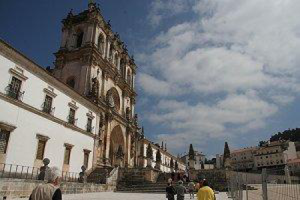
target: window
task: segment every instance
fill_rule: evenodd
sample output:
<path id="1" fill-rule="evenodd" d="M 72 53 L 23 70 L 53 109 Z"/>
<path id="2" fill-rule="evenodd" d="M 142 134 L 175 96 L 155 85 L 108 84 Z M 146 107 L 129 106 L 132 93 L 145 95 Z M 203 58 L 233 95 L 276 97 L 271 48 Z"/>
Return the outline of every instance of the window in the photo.
<path id="1" fill-rule="evenodd" d="M 66 84 L 72 88 L 75 88 L 75 78 L 73 77 L 69 77 L 66 82 Z"/>
<path id="2" fill-rule="evenodd" d="M 38 140 L 38 145 L 36 157 L 37 160 L 43 160 L 44 156 L 44 154 L 46 142 L 45 140 Z"/>
<path id="3" fill-rule="evenodd" d="M 83 165 L 87 168 L 88 168 L 88 164 L 90 151 L 88 150 L 84 150 L 84 164 Z"/>
<path id="4" fill-rule="evenodd" d="M 13 76 L 11 82 L 7 88 L 7 95 L 11 97 L 12 98 L 19 100 L 20 100 L 20 99 L 22 95 L 22 93 L 20 92 L 22 81 Z"/>
<path id="5" fill-rule="evenodd" d="M 11 132 L 1 129 L 0 134 L 0 154 L 6 154 L 8 144 L 10 133 Z"/>
<path id="6" fill-rule="evenodd" d="M 86 129 L 87 127 L 86 131 L 88 132 L 92 132 L 92 118 L 88 117 L 87 122 L 87 126 Z"/>
<path id="7" fill-rule="evenodd" d="M 52 112 L 52 106 L 53 98 L 48 95 L 46 95 L 44 104 L 43 105 L 43 112 L 45 112 L 49 114 L 53 113 Z"/>
<path id="8" fill-rule="evenodd" d="M 115 54 L 114 59 L 114 64 L 117 68 L 118 66 L 118 56 L 119 55 Z"/>
<path id="9" fill-rule="evenodd" d="M 127 82 L 131 87 L 131 74 L 129 70 L 127 70 Z"/>
<path id="10" fill-rule="evenodd" d="M 70 108 L 68 120 L 69 123 L 74 125 L 76 120 L 75 117 L 75 111 L 76 113 L 75 109 L 71 108 Z"/>
<path id="11" fill-rule="evenodd" d="M 120 72 L 122 77 L 125 78 L 125 74 L 126 64 L 125 60 L 122 58 L 120 62 Z"/>
<path id="12" fill-rule="evenodd" d="M 71 149 L 73 148 L 71 146 L 65 145 L 65 149 L 64 160 L 64 164 L 69 165 L 70 161 Z"/>
<path id="13" fill-rule="evenodd" d="M 113 44 L 110 45 L 109 54 L 109 59 L 112 63 L 113 59 L 113 48 L 114 50 Z"/>
<path id="14" fill-rule="evenodd" d="M 80 30 L 77 34 L 76 48 L 78 48 L 82 46 L 83 38 L 84 33 L 81 31 Z"/>
<path id="15" fill-rule="evenodd" d="M 98 38 L 98 48 L 101 54 L 104 54 L 104 38 L 102 34 L 100 34 Z"/>

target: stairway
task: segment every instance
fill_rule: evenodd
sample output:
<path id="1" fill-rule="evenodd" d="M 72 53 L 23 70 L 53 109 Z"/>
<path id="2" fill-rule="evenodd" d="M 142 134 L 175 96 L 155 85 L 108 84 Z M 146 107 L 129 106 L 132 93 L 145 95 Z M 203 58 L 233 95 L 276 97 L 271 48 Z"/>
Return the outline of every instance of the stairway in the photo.
<path id="1" fill-rule="evenodd" d="M 92 171 L 87 177 L 87 181 L 88 183 L 105 184 L 106 182 L 106 177 L 107 179 L 110 173 L 113 169 L 113 168 L 108 166 L 102 167 L 104 166 L 98 166 L 100 167 L 95 167 Z"/>
<path id="2" fill-rule="evenodd" d="M 132 170 L 131 171 L 125 172 L 123 177 L 118 183 L 117 188 L 117 192 L 139 193 L 165 193 L 165 192 L 167 185 L 167 178 L 165 181 L 164 177 L 164 174 L 160 174 L 158 178 L 156 183 L 149 182 L 144 179 L 143 172 L 141 171 L 135 170 L 137 171 Z M 183 185 L 187 186 L 187 183 Z"/>

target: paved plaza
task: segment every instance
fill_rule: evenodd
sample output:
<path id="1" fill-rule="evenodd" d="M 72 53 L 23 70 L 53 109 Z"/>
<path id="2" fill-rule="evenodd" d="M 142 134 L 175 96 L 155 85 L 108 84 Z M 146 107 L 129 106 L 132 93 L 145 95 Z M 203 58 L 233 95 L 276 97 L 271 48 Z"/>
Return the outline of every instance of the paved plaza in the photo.
<path id="1" fill-rule="evenodd" d="M 63 195 L 63 199 L 66 200 L 166 200 L 165 195 L 166 194 L 155 194 L 135 193 L 127 193 L 107 192 L 102 192 L 100 193 L 91 193 L 77 194 Z M 216 195 L 217 199 L 218 200 L 228 200 L 226 193 L 221 193 Z M 185 198 L 186 200 L 190 199 L 188 194 Z M 24 200 L 24 198 L 20 198 L 19 200 Z M 196 195 L 195 198 L 196 200 Z"/>

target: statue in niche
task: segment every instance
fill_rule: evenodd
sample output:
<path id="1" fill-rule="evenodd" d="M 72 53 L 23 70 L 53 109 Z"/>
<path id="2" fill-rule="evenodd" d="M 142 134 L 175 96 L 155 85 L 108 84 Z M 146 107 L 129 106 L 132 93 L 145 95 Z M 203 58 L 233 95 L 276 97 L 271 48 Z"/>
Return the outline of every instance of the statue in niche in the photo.
<path id="1" fill-rule="evenodd" d="M 45 176 L 45 173 L 48 168 L 49 170 L 48 164 L 49 166 L 50 160 L 48 158 L 44 158 L 43 161 L 44 167 L 43 165 L 40 169 L 40 172 L 38 176 L 38 180 L 44 180 Z"/>
<path id="2" fill-rule="evenodd" d="M 109 107 L 112 108 L 116 107 L 115 106 L 113 95 L 111 91 L 109 91 L 107 95 L 108 95 L 107 99 Z"/>
<path id="3" fill-rule="evenodd" d="M 137 126 L 138 126 L 138 115 L 136 113 L 134 116 L 134 125 Z"/>
<path id="4" fill-rule="evenodd" d="M 94 77 L 93 79 L 92 77 L 92 89 L 91 93 L 93 97 L 98 97 L 99 91 L 99 82 L 97 78 L 98 77 Z"/>

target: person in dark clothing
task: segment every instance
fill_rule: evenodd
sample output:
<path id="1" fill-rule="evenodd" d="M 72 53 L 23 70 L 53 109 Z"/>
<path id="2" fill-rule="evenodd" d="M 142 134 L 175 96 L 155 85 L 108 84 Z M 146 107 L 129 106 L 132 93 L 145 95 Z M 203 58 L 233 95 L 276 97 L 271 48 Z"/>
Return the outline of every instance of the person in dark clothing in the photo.
<path id="1" fill-rule="evenodd" d="M 166 188 L 166 198 L 169 200 L 174 200 L 175 199 L 174 196 L 176 195 L 176 191 L 174 187 L 173 188 L 172 183 L 168 183 L 168 186 Z"/>
<path id="2" fill-rule="evenodd" d="M 186 192 L 186 188 L 183 186 L 183 182 L 181 180 L 177 183 L 180 184 L 176 187 L 177 199 L 178 200 L 184 200 L 184 196 Z"/>

